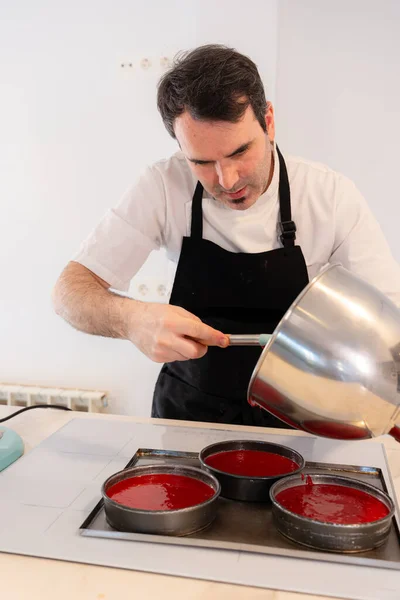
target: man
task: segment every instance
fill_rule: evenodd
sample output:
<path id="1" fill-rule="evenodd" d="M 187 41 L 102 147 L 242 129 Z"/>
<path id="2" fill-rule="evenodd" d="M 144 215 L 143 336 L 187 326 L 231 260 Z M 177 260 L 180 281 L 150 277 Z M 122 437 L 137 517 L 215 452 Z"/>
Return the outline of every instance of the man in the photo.
<path id="1" fill-rule="evenodd" d="M 158 84 L 158 107 L 169 134 L 177 140 L 181 152 L 148 168 L 134 187 L 127 192 L 114 210 L 109 211 L 61 275 L 54 290 L 55 310 L 75 327 L 89 333 L 129 340 L 153 360 L 164 363 L 155 388 L 152 415 L 159 417 L 276 426 L 286 426 L 270 414 L 247 405 L 246 389 L 261 349 L 249 347 L 228 347 L 228 333 L 271 333 L 297 295 L 326 262 L 337 262 L 375 285 L 400 305 L 400 268 L 391 255 L 380 228 L 352 182 L 322 165 L 282 156 L 276 144 L 273 106 L 266 101 L 264 89 L 254 62 L 230 48 L 212 45 L 198 48 L 181 58 Z M 127 290 L 130 281 L 152 250 L 165 246 L 169 258 L 178 264 L 169 305 L 144 303 L 112 293 L 109 288 Z"/>

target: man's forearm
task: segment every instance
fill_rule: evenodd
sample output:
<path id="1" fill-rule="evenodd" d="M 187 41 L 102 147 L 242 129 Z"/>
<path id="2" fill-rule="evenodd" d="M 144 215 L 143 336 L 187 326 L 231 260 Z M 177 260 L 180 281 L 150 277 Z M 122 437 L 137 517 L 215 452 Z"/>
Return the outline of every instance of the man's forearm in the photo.
<path id="1" fill-rule="evenodd" d="M 91 334 L 123 339 L 129 339 L 132 322 L 135 313 L 140 310 L 141 302 L 114 294 L 107 288 L 107 284 L 101 280 L 80 264 L 71 262 L 64 270 L 60 276 L 53 291 L 53 303 L 56 313 L 77 329 Z"/>

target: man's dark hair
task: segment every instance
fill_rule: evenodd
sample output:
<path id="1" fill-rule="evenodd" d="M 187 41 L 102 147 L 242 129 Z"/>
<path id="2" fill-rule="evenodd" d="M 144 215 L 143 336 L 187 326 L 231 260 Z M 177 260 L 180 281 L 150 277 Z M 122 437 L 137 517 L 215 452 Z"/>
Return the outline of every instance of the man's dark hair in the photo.
<path id="1" fill-rule="evenodd" d="M 172 67 L 161 79 L 158 85 L 157 105 L 165 126 L 171 136 L 175 139 L 174 126 L 175 119 L 186 110 L 195 119 L 209 121 L 219 121 L 238 122 L 250 104 L 258 121 L 265 132 L 266 130 L 265 116 L 266 104 L 265 91 L 257 68 L 254 62 L 234 49 L 220 45 L 205 45 L 178 56 Z"/>

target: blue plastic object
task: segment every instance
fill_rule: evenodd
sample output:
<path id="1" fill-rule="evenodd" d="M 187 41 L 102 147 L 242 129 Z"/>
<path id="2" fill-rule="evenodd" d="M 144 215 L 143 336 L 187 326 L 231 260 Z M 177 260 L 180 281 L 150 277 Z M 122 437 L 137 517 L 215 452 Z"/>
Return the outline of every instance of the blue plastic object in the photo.
<path id="1" fill-rule="evenodd" d="M 0 471 L 6 468 L 21 456 L 23 455 L 24 449 L 24 445 L 21 436 L 11 429 L 0 426 Z"/>

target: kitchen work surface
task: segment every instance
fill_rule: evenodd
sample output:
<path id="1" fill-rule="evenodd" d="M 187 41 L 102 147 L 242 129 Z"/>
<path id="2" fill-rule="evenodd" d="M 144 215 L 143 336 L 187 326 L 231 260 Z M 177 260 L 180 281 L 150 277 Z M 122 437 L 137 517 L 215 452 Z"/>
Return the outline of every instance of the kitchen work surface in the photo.
<path id="1" fill-rule="evenodd" d="M 332 597 L 381 600 L 399 598 L 400 584 L 400 571 L 395 568 L 332 562 L 309 557 L 275 555 L 254 551 L 191 546 L 82 536 L 80 527 L 99 501 L 101 484 L 111 474 L 123 468 L 139 448 L 153 448 L 195 453 L 208 444 L 226 439 L 260 439 L 290 446 L 301 453 L 307 461 L 331 463 L 335 465 L 358 465 L 380 469 L 391 497 L 395 496 L 383 446 L 375 441 L 359 442 L 335 442 L 294 432 L 250 428 L 228 427 L 223 430 L 215 426 L 206 427 L 188 423 L 165 425 L 166 422 L 112 417 L 63 414 L 45 418 L 50 431 L 56 429 L 57 423 L 67 423 L 0 474 L 0 505 L 3 517 L 0 521 L 0 551 L 131 570 L 135 581 L 147 582 L 142 589 L 148 599 L 159 580 L 163 598 L 168 597 L 168 583 L 174 586 L 173 595 L 200 598 L 221 598 L 224 591 L 232 598 L 268 598 L 292 600 L 314 594 Z M 7 423 L 24 437 L 29 421 L 33 428 L 41 417 L 36 414 L 34 419 L 24 415 Z M 1 555 L 0 562 L 2 589 L 8 595 L 6 566 L 12 571 L 12 556 Z M 393 472 L 397 476 L 399 450 L 383 437 L 387 444 Z M 166 579 L 158 575 L 150 580 L 136 571 L 144 571 L 180 576 Z M 203 584 L 192 579 L 199 579 L 240 584 L 246 588 L 213 583 Z M 40 436 L 37 431 L 30 435 L 34 445 Z M 254 587 L 266 588 L 260 597 Z M 288 590 L 271 595 L 267 590 Z M 73 597 L 98 597 L 78 594 Z M 36 571 L 41 561 L 34 561 Z M 19 420 L 25 425 L 17 429 Z M 54 565 L 53 561 L 46 561 L 46 565 Z M 290 591 L 303 593 L 294 596 Z M 111 569 L 100 569 L 101 574 Z"/>

